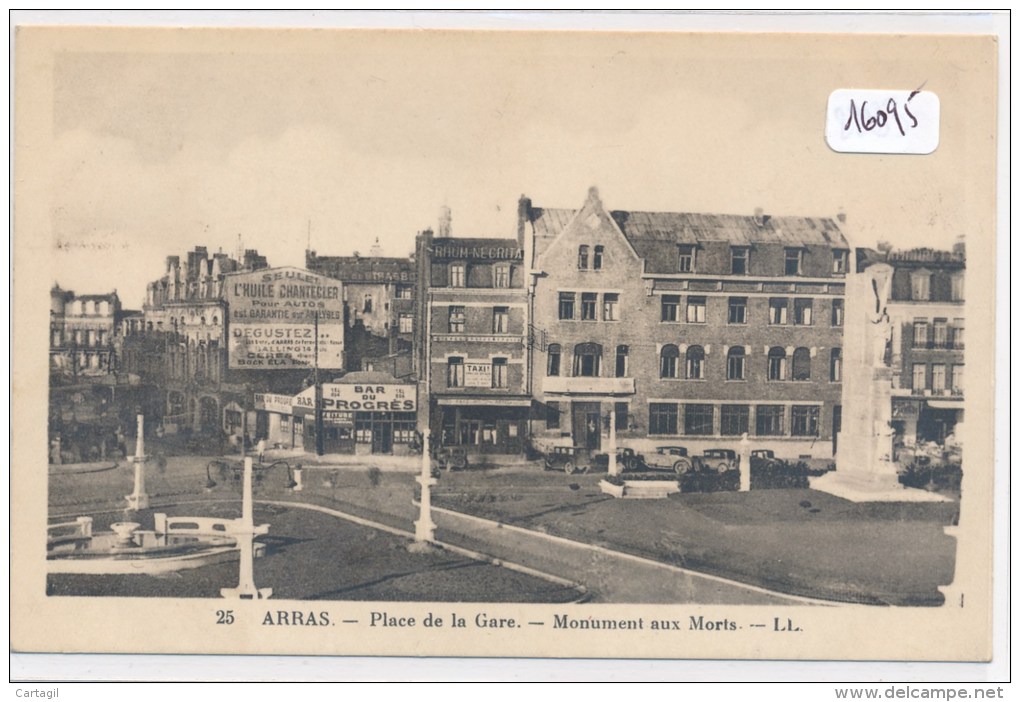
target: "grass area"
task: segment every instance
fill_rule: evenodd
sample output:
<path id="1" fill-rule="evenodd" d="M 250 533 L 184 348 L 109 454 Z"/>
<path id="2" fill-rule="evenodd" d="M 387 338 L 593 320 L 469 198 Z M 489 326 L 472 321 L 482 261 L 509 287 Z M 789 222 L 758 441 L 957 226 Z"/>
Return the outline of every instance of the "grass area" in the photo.
<path id="1" fill-rule="evenodd" d="M 408 552 L 410 540 L 305 509 L 258 505 L 255 511 L 255 522 L 270 524 L 266 556 L 255 560 L 255 579 L 259 587 L 273 587 L 273 599 L 373 601 L 516 602 L 560 603 L 575 600 L 579 594 L 575 589 L 439 549 L 422 552 Z M 49 575 L 46 594 L 64 596 L 179 597 L 218 598 L 220 588 L 237 585 L 237 561 L 206 566 L 158 577 L 142 575 L 102 576 L 78 575 Z M 239 517 L 238 503 L 212 503 L 159 510 L 175 515 Z M 123 518 L 121 513 L 95 514 L 96 531 L 107 529 L 110 522 Z M 138 513 L 136 518 L 145 528 L 152 528 L 151 510 Z"/>
<path id="2" fill-rule="evenodd" d="M 937 588 L 952 581 L 956 541 L 944 534 L 943 527 L 955 519 L 956 503 L 852 503 L 828 494 L 806 489 L 679 494 L 667 500 L 620 500 L 603 495 L 597 488 L 598 476 L 507 474 L 495 479 L 465 473 L 442 479 L 433 498 L 436 505 L 543 532 L 595 544 L 786 593 L 841 601 L 903 605 L 940 605 L 943 597 Z"/>

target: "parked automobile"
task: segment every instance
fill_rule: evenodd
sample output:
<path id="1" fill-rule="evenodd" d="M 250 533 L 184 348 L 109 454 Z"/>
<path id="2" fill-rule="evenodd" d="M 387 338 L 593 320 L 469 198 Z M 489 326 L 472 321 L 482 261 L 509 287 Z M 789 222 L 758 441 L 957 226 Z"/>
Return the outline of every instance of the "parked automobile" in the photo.
<path id="1" fill-rule="evenodd" d="M 775 456 L 774 451 L 766 449 L 757 449 L 751 451 L 750 460 L 752 468 L 756 468 L 761 467 L 767 469 L 773 468 L 781 462 Z"/>
<path id="2" fill-rule="evenodd" d="M 649 468 L 653 469 L 672 470 L 678 474 L 683 474 L 688 472 L 693 468 L 686 447 L 676 446 L 663 446 L 657 448 L 655 453 L 649 454 L 643 457 L 643 464 Z"/>
<path id="3" fill-rule="evenodd" d="M 436 463 L 439 468 L 445 470 L 458 470 L 467 468 L 469 464 L 467 456 L 467 448 L 463 446 L 449 446 L 440 448 L 436 454 Z"/>
<path id="4" fill-rule="evenodd" d="M 556 446 L 551 448 L 544 458 L 545 470 L 561 470 L 568 474 L 587 472 L 590 466 L 587 451 L 579 447 L 569 446 Z"/>
<path id="5" fill-rule="evenodd" d="M 706 449 L 701 456 L 694 457 L 693 463 L 695 470 L 711 472 L 715 472 L 721 474 L 737 469 L 739 465 L 739 457 L 734 450 L 717 448 L 715 449 Z"/>
<path id="6" fill-rule="evenodd" d="M 622 448 L 617 451 L 617 463 L 626 471 L 638 471 L 644 466 L 644 459 L 643 455 L 636 453 L 632 448 Z M 593 460 L 593 464 L 600 468 L 608 468 L 609 455 L 604 453 L 595 456 Z"/>

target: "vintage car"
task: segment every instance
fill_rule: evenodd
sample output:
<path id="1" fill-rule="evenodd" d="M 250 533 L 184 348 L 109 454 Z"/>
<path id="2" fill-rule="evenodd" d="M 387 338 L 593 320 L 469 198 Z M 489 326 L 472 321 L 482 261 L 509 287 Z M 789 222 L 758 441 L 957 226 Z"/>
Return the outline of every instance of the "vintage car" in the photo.
<path id="1" fill-rule="evenodd" d="M 624 471 L 639 471 L 644 465 L 644 459 L 643 455 L 636 453 L 632 448 L 622 448 L 617 451 L 617 463 Z M 608 468 L 609 459 L 609 455 L 603 453 L 595 456 L 592 463 L 599 468 Z"/>
<path id="2" fill-rule="evenodd" d="M 649 454 L 643 457 L 643 463 L 647 468 L 656 469 L 671 470 L 680 475 L 691 471 L 692 465 L 686 447 L 676 446 L 663 446 L 657 448 L 655 453 Z"/>
<path id="3" fill-rule="evenodd" d="M 766 449 L 757 449 L 751 451 L 750 460 L 752 468 L 763 467 L 767 469 L 775 466 L 782 462 L 775 457 L 774 451 Z"/>
<path id="4" fill-rule="evenodd" d="M 717 448 L 715 449 L 706 449 L 701 456 L 695 457 L 693 462 L 695 470 L 707 472 L 725 473 L 729 471 L 738 469 L 739 465 L 739 457 L 734 450 Z"/>
<path id="5" fill-rule="evenodd" d="M 590 466 L 587 451 L 579 447 L 569 446 L 556 446 L 551 448 L 544 458 L 545 470 L 561 470 L 568 474 L 581 473 L 587 472 Z"/>
<path id="6" fill-rule="evenodd" d="M 467 448 L 463 446 L 449 446 L 440 448 L 436 454 L 436 463 L 438 468 L 445 470 L 458 470 L 468 468 Z"/>

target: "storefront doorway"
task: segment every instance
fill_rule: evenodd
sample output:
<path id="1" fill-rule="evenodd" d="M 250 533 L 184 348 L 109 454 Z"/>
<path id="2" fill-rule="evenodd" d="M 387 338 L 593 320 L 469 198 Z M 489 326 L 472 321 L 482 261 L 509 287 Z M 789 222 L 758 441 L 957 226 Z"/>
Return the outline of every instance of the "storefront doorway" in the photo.
<path id="1" fill-rule="evenodd" d="M 601 410 L 600 403 L 594 402 L 573 402 L 572 407 L 572 426 L 575 445 L 590 451 L 598 451 L 601 447 Z"/>

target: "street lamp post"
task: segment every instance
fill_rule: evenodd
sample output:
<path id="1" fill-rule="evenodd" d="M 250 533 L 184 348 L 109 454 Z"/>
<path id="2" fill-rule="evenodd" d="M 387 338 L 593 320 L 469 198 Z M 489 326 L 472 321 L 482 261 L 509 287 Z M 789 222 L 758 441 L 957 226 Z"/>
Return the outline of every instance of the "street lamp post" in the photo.
<path id="1" fill-rule="evenodd" d="M 242 517 L 234 523 L 229 532 L 235 537 L 240 556 L 239 569 L 239 581 L 236 588 L 221 588 L 221 596 L 225 598 L 244 599 L 266 599 L 272 596 L 272 588 L 257 588 L 254 581 L 253 567 L 254 555 L 254 537 L 268 532 L 268 525 L 255 525 L 253 517 L 253 505 L 252 488 L 253 470 L 251 457 L 244 457 L 242 505 Z"/>
<path id="2" fill-rule="evenodd" d="M 617 457 L 616 422 L 616 414 L 615 403 L 611 403 L 609 415 L 609 440 L 608 473 L 609 476 L 619 476 L 620 472 Z"/>
<path id="3" fill-rule="evenodd" d="M 129 510 L 136 511 L 149 508 L 149 497 L 146 492 L 145 483 L 144 469 L 147 458 L 144 447 L 144 415 L 140 413 L 137 416 L 137 438 L 135 455 L 132 459 L 134 466 L 134 489 L 132 494 L 125 497 Z"/>
<path id="4" fill-rule="evenodd" d="M 430 449 L 430 430 L 427 426 L 423 431 L 422 462 L 421 473 L 417 480 L 421 486 L 420 509 L 419 519 L 415 523 L 415 541 L 419 543 L 428 543 L 434 541 L 436 526 L 431 517 L 431 486 L 437 483 L 436 479 L 432 477 Z"/>

